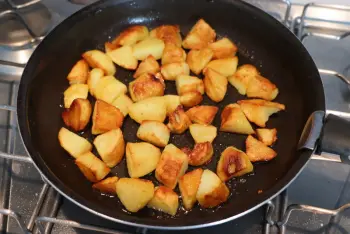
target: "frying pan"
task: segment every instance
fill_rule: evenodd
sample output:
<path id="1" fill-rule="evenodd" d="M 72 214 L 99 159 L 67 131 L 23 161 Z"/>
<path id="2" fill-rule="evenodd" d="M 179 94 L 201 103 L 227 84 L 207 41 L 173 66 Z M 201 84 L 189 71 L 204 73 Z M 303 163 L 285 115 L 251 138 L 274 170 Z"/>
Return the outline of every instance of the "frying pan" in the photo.
<path id="1" fill-rule="evenodd" d="M 325 122 L 325 103 L 322 83 L 315 64 L 306 50 L 296 37 L 280 23 L 262 11 L 244 2 L 230 0 L 179 0 L 175 1 L 163 0 L 114 0 L 98 2 L 86 7 L 65 20 L 50 33 L 35 50 L 23 73 L 18 93 L 17 113 L 21 136 L 28 152 L 37 168 L 48 182 L 64 196 L 78 205 L 95 214 L 119 223 L 150 228 L 167 229 L 184 229 L 205 227 L 222 223 L 235 219 L 259 207 L 275 196 L 290 184 L 303 168 L 321 141 L 326 149 L 332 149 L 345 155 L 349 152 L 344 136 L 340 138 L 343 129 L 349 129 L 349 123 L 332 116 Z M 254 173 L 234 179 L 227 183 L 231 193 L 228 201 L 221 206 L 214 209 L 201 209 L 198 205 L 189 212 L 180 209 L 174 218 L 157 211 L 146 208 L 136 213 L 128 213 L 117 198 L 103 195 L 91 188 L 91 184 L 81 173 L 70 156 L 60 147 L 57 137 L 59 129 L 64 126 L 61 116 L 64 90 L 69 86 L 66 77 L 74 63 L 81 58 L 83 52 L 93 49 L 103 49 L 103 44 L 128 26 L 138 24 L 145 25 L 151 28 L 164 24 L 178 24 L 184 36 L 199 18 L 205 19 L 216 31 L 219 37 L 226 36 L 233 40 L 238 47 L 239 65 L 249 63 L 255 65 L 262 74 L 278 86 L 280 93 L 275 101 L 285 104 L 287 110 L 269 118 L 267 126 L 278 128 L 278 140 L 274 148 L 278 152 L 278 156 L 270 162 L 255 164 Z M 235 146 L 243 150 L 246 136 L 220 132 L 214 142 L 215 151 L 212 162 L 204 167 L 214 171 L 221 152 L 228 146 Z M 217 104 L 205 97 L 202 104 L 217 105 L 220 113 L 225 105 L 245 98 L 229 85 L 225 99 Z M 138 125 L 128 116 L 122 128 L 126 142 L 137 142 L 136 133 Z M 188 132 L 183 135 L 172 135 L 170 142 L 179 147 L 193 147 L 194 141 Z M 133 79 L 131 72 L 119 68 L 115 76 L 126 84 Z M 120 177 L 128 176 L 124 159 L 111 173 Z M 166 82 L 166 93 L 176 93 L 174 82 Z M 90 124 L 81 135 L 91 140 Z M 220 126 L 220 114 L 214 119 L 214 125 Z M 158 184 L 153 175 L 145 176 Z M 326 137 L 329 131 L 331 137 Z"/>

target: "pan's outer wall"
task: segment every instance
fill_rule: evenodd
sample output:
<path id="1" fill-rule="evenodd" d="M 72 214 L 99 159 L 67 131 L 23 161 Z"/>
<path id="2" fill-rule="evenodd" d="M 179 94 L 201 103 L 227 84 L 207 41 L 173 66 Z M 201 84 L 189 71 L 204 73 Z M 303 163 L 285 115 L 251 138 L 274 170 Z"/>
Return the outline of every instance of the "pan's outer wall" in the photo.
<path id="1" fill-rule="evenodd" d="M 22 137 L 28 151 L 38 168 L 49 181 L 65 195 L 91 211 L 118 222 L 136 225 L 155 226 L 159 228 L 180 228 L 201 227 L 217 224 L 237 217 L 260 204 L 277 193 L 294 178 L 308 160 L 311 152 L 296 152 L 296 145 L 307 118 L 314 110 L 325 110 L 323 89 L 320 78 L 314 63 L 305 49 L 291 32 L 274 19 L 263 12 L 241 1 L 161 0 L 138 1 L 102 1 L 87 7 L 70 17 L 52 31 L 36 49 L 24 71 L 18 94 L 18 120 Z M 176 218 L 170 218 L 163 215 L 159 218 L 160 213 L 147 209 L 134 215 L 126 213 L 117 198 L 106 197 L 91 189 L 91 185 L 83 176 L 74 164 L 73 160 L 59 145 L 57 138 L 58 129 L 63 126 L 60 115 L 62 111 L 62 94 L 69 84 L 65 78 L 73 64 L 78 60 L 84 51 L 97 48 L 103 49 L 103 43 L 131 24 L 145 24 L 151 28 L 166 23 L 180 25 L 182 31 L 185 35 L 200 16 L 209 22 L 220 36 L 228 36 L 238 45 L 240 64 L 251 63 L 258 67 L 262 74 L 272 80 L 280 88 L 280 93 L 276 101 L 286 104 L 287 110 L 271 118 L 267 127 L 277 127 L 279 139 L 275 147 L 279 156 L 269 163 L 256 165 L 254 175 L 246 176 L 241 179 L 233 180 L 229 185 L 232 192 L 230 200 L 215 212 L 208 210 L 202 210 L 197 207 L 187 214 L 180 210 Z M 245 136 L 235 134 L 221 133 L 214 142 L 215 158 L 208 168 L 215 170 L 216 163 L 221 151 L 228 145 L 234 145 L 244 150 Z M 218 105 L 221 111 L 225 105 L 245 98 L 229 85 L 225 100 Z M 127 141 L 137 141 L 135 134 L 138 126 L 128 117 L 124 127 L 129 130 L 124 132 Z M 187 135 L 172 137 L 172 141 L 179 146 L 193 145 L 193 140 Z M 131 74 L 119 68 L 117 77 L 124 81 L 131 81 Z M 119 176 L 127 176 L 124 161 L 119 168 L 112 171 Z M 167 81 L 167 89 L 171 92 L 175 92 L 174 85 Z M 218 115 L 214 122 L 217 127 L 221 120 Z M 205 99 L 204 103 L 214 105 L 210 100 Z M 256 192 L 263 189 L 261 195 Z M 89 137 L 89 132 L 82 134 Z"/>

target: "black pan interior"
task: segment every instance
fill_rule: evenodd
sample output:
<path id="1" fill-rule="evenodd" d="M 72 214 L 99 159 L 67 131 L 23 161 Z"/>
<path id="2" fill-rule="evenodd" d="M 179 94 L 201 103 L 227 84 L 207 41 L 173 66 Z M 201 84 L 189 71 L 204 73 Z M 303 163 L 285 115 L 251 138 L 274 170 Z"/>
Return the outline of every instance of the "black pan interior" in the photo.
<path id="1" fill-rule="evenodd" d="M 168 227 L 190 226 L 211 223 L 242 214 L 278 192 L 299 172 L 308 159 L 311 152 L 297 152 L 296 146 L 303 127 L 309 115 L 316 110 L 324 110 L 324 98 L 322 86 L 317 70 L 312 60 L 300 42 L 285 28 L 278 22 L 263 12 L 241 1 L 157 0 L 140 0 L 136 1 L 103 1 L 85 8 L 66 20 L 49 34 L 37 48 L 24 71 L 18 95 L 18 118 L 22 137 L 29 152 L 40 170 L 59 190 L 82 205 L 113 220 L 138 224 Z M 286 104 L 286 111 L 270 117 L 267 127 L 274 127 L 278 129 L 278 140 L 274 147 L 278 154 L 277 158 L 268 163 L 255 164 L 254 173 L 235 179 L 228 183 L 231 193 L 229 200 L 219 208 L 205 210 L 196 206 L 190 213 L 180 209 L 176 217 L 171 217 L 146 208 L 135 214 L 127 213 L 116 197 L 109 197 L 91 189 L 91 184 L 84 177 L 74 163 L 73 159 L 60 146 L 57 139 L 57 133 L 64 124 L 61 119 L 63 92 L 68 86 L 66 76 L 75 62 L 80 59 L 82 52 L 93 49 L 103 49 L 103 44 L 128 26 L 136 24 L 143 24 L 151 28 L 164 24 L 179 24 L 184 36 L 199 18 L 205 19 L 216 31 L 219 36 L 227 36 L 235 42 L 239 49 L 239 64 L 251 63 L 258 67 L 263 76 L 267 77 L 278 86 L 280 93 L 275 101 Z M 228 146 L 233 145 L 245 151 L 245 135 L 220 133 L 214 142 L 215 155 L 211 163 L 205 167 L 214 171 L 221 152 Z M 218 104 L 214 103 L 206 97 L 202 104 L 217 105 L 221 109 L 213 124 L 219 127 L 221 110 L 226 105 L 245 98 L 229 85 L 225 100 Z M 123 128 L 126 141 L 131 142 L 139 141 L 136 137 L 137 124 L 127 116 Z M 187 132 L 185 135 L 173 135 L 170 141 L 179 147 L 188 146 L 192 147 L 194 142 Z M 131 72 L 119 68 L 115 76 L 126 84 L 133 79 Z M 128 176 L 124 159 L 121 164 L 112 170 L 112 174 L 122 177 Z M 176 93 L 174 82 L 166 82 L 166 93 Z M 91 139 L 90 131 L 86 130 L 82 135 Z M 157 183 L 151 174 L 145 178 L 151 178 Z M 258 195 L 258 190 L 264 191 Z"/>

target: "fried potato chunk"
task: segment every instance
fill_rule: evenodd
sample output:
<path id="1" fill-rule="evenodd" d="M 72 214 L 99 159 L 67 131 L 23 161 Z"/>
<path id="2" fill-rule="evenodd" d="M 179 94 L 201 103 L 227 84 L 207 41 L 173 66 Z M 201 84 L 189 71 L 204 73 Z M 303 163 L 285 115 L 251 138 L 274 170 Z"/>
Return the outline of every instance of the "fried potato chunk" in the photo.
<path id="1" fill-rule="evenodd" d="M 179 180 L 179 187 L 181 194 L 181 195 L 185 209 L 188 210 L 192 209 L 194 205 L 197 200 L 196 197 L 197 192 L 200 182 L 203 171 L 203 169 L 199 168 L 198 168 L 183 175 Z"/>
<path id="2" fill-rule="evenodd" d="M 213 149 L 212 144 L 209 142 L 205 142 L 201 143 L 196 143 L 192 151 L 188 148 L 185 148 L 181 150 L 186 153 L 188 155 L 189 165 L 194 166 L 198 166 L 203 165 L 209 162 L 212 158 L 214 152 Z"/>
<path id="3" fill-rule="evenodd" d="M 272 82 L 265 78 L 259 75 L 258 74 L 255 78 L 250 81 L 246 92 L 248 97 L 262 98 L 263 99 L 270 101 L 274 99 L 275 99 L 278 94 L 279 91 L 277 87 Z"/>
<path id="4" fill-rule="evenodd" d="M 91 151 L 92 147 L 91 143 L 89 141 L 82 137 L 74 133 L 63 127 L 59 131 L 58 135 L 58 139 L 60 144 L 62 148 L 68 152 L 72 157 L 77 158 L 81 155 L 87 152 Z"/>
<path id="5" fill-rule="evenodd" d="M 113 62 L 122 67 L 126 69 L 133 70 L 135 70 L 136 69 L 138 65 L 138 61 L 133 55 L 133 50 L 131 46 L 127 45 L 107 52 L 107 54 L 111 59 Z"/>
<path id="6" fill-rule="evenodd" d="M 231 57 L 235 56 L 236 53 L 238 48 L 237 47 L 231 40 L 225 37 L 221 39 L 214 42 L 209 45 L 209 47 L 213 52 L 214 53 L 213 58 L 215 59 L 219 59 Z"/>
<path id="7" fill-rule="evenodd" d="M 145 73 L 153 74 L 154 75 L 160 71 L 160 67 L 156 59 L 151 55 L 149 55 L 140 63 L 136 71 L 133 76 L 134 78 L 138 78 L 140 76 Z"/>
<path id="8" fill-rule="evenodd" d="M 176 79 L 176 87 L 178 95 L 180 95 L 180 96 L 188 92 L 198 91 L 199 93 L 204 94 L 204 85 L 202 80 L 197 77 L 193 76 L 185 75 L 178 75 Z"/>
<path id="9" fill-rule="evenodd" d="M 277 139 L 277 132 L 276 128 L 271 129 L 263 128 L 259 128 L 261 129 L 256 129 L 256 133 L 258 137 L 259 141 L 263 142 L 265 145 L 269 146 L 273 144 Z"/>
<path id="10" fill-rule="evenodd" d="M 247 119 L 241 108 L 238 104 L 228 104 L 223 110 L 221 114 L 221 120 L 220 131 L 244 134 L 252 134 L 255 132 L 254 131 L 251 125 Z"/>
<path id="11" fill-rule="evenodd" d="M 232 76 L 236 71 L 238 63 L 238 57 L 232 57 L 230 58 L 218 59 L 210 61 L 207 65 L 206 68 L 210 68 L 214 70 L 222 75 L 226 77 Z"/>
<path id="12" fill-rule="evenodd" d="M 70 84 L 85 84 L 87 80 L 89 72 L 89 67 L 87 62 L 83 59 L 81 59 L 74 65 L 67 77 L 68 80 Z"/>
<path id="13" fill-rule="evenodd" d="M 164 212 L 173 216 L 176 215 L 177 210 L 179 205 L 178 199 L 178 195 L 172 190 L 171 189 L 164 186 L 160 186 L 155 188 L 155 190 L 153 198 L 148 202 L 147 207 Z"/>
<path id="14" fill-rule="evenodd" d="M 152 97 L 145 99 L 136 103 L 133 103 L 129 108 L 129 114 L 132 119 L 141 124 L 143 120 L 152 120 L 160 122 L 164 122 L 166 115 L 167 106 L 166 101 L 164 97 Z"/>
<path id="15" fill-rule="evenodd" d="M 205 208 L 212 208 L 219 205 L 227 200 L 229 195 L 229 191 L 227 187 L 220 179 L 215 173 L 207 169 L 205 169 L 202 174 L 200 184 L 197 191 L 196 197 L 200 205 Z"/>
<path id="16" fill-rule="evenodd" d="M 160 122 L 156 121 L 152 121 L 146 120 L 147 121 L 143 121 L 138 129 L 137 133 L 137 137 L 142 140 L 150 143 L 159 147 L 165 147 L 168 143 L 170 136 L 170 131 L 166 125 Z"/>
<path id="17" fill-rule="evenodd" d="M 86 178 L 90 181 L 95 183 L 101 180 L 109 174 L 110 170 L 105 164 L 105 163 L 98 158 L 92 153 L 90 152 L 86 152 L 78 157 L 75 161 L 75 163 L 79 168 Z"/>
<path id="18" fill-rule="evenodd" d="M 133 102 L 126 94 L 122 94 L 116 98 L 112 103 L 112 105 L 119 109 L 122 113 L 123 113 L 124 117 L 128 115 L 129 111 L 129 107 L 133 104 Z"/>
<path id="19" fill-rule="evenodd" d="M 174 111 L 169 114 L 169 122 L 167 125 L 171 132 L 177 134 L 181 134 L 188 129 L 188 128 L 191 124 L 191 122 L 189 118 L 184 111 L 182 105 L 179 105 Z"/>
<path id="20" fill-rule="evenodd" d="M 181 35 L 180 33 L 180 29 L 178 25 L 162 25 L 158 27 L 153 29 L 150 33 L 150 37 L 152 37 L 157 38 L 164 41 L 164 43 L 169 43 L 176 45 L 177 47 L 181 47 L 182 41 Z"/>
<path id="21" fill-rule="evenodd" d="M 249 173 L 253 171 L 253 166 L 248 157 L 245 153 L 241 151 L 234 147 L 227 147 L 222 153 L 220 157 L 220 159 L 217 165 L 217 174 L 222 181 L 225 182 L 233 177 L 237 177 Z"/>
<path id="22" fill-rule="evenodd" d="M 89 91 L 92 96 L 95 96 L 95 90 L 97 85 L 99 81 L 104 75 L 104 73 L 102 69 L 98 68 L 95 68 L 91 70 L 88 76 L 87 84 L 88 84 Z"/>
<path id="23" fill-rule="evenodd" d="M 255 66 L 249 64 L 245 64 L 245 65 L 240 66 L 234 74 L 234 75 L 228 77 L 228 80 L 230 84 L 236 88 L 241 95 L 246 95 L 246 92 L 248 87 L 251 80 L 255 79 L 256 76 L 260 74 L 259 73 Z"/>
<path id="24" fill-rule="evenodd" d="M 82 99 L 87 99 L 88 93 L 88 85 L 84 84 L 72 84 L 74 85 L 70 85 L 64 92 L 64 107 L 66 108 L 70 108 L 71 105 L 74 100 L 79 98 Z"/>
<path id="25" fill-rule="evenodd" d="M 105 48 L 105 52 L 107 53 L 118 48 L 120 46 L 110 43 L 112 42 L 105 42 L 104 46 Z"/>
<path id="26" fill-rule="evenodd" d="M 213 56 L 213 51 L 209 48 L 204 48 L 200 50 L 191 50 L 188 54 L 186 62 L 188 63 L 190 69 L 194 74 L 199 75 L 201 72 L 205 67 L 211 60 Z"/>
<path id="27" fill-rule="evenodd" d="M 181 105 L 180 101 L 180 97 L 177 95 L 165 95 L 164 98 L 166 102 L 167 108 L 167 115 L 168 115 L 174 111 L 175 111 L 176 108 L 180 105 Z"/>
<path id="28" fill-rule="evenodd" d="M 155 38 L 145 38 L 147 39 L 141 41 L 134 45 L 133 46 L 133 55 L 136 59 L 140 60 L 144 60 L 145 59 L 150 55 L 152 55 L 156 60 L 161 59 L 163 52 L 165 46 L 163 41 L 159 39 Z"/>
<path id="29" fill-rule="evenodd" d="M 85 52 L 82 56 L 89 65 L 90 67 L 95 68 L 99 68 L 103 70 L 105 75 L 109 75 L 113 76 L 116 72 L 116 68 L 113 63 L 113 62 L 106 54 L 101 51 L 97 50 L 92 50 Z"/>
<path id="30" fill-rule="evenodd" d="M 127 210 L 131 212 L 136 212 L 146 206 L 149 201 L 153 198 L 154 192 L 154 186 L 151 180 L 147 180 L 135 178 L 121 178 L 117 181 L 116 190 L 118 197 Z"/>
<path id="31" fill-rule="evenodd" d="M 129 176 L 133 178 L 136 178 L 144 176 L 152 172 L 156 167 L 159 161 L 161 154 L 160 150 L 156 147 L 151 144 L 146 142 L 134 143 L 128 142 L 126 148 L 126 159 Z"/>
<path id="32" fill-rule="evenodd" d="M 254 138 L 253 136 L 249 135 L 246 140 L 246 153 L 248 157 L 251 162 L 264 161 L 268 161 L 276 157 L 277 155 L 277 153 L 272 149 L 267 146 L 263 143 Z"/>
<path id="33" fill-rule="evenodd" d="M 156 75 L 145 73 L 137 78 L 137 79 L 129 83 L 129 89 L 130 95 L 133 101 L 136 102 L 152 97 L 159 96 L 164 96 L 165 84 L 161 74 L 157 73 Z"/>
<path id="34" fill-rule="evenodd" d="M 189 75 L 190 73 L 190 71 L 187 63 L 183 62 L 179 62 L 177 63 L 172 63 L 164 65 L 161 68 L 161 72 L 165 80 L 175 80 L 176 78 L 177 77 L 181 75 Z"/>
<path id="35" fill-rule="evenodd" d="M 178 47 L 174 44 L 170 43 L 166 43 L 165 46 L 162 57 L 161 61 L 162 65 L 173 63 L 181 62 L 185 62 L 186 60 L 186 52 L 180 47 Z"/>
<path id="36" fill-rule="evenodd" d="M 191 92 L 187 92 L 180 96 L 180 102 L 183 106 L 188 107 L 192 107 L 197 105 L 201 103 L 203 99 L 203 98 L 202 94 L 198 91 L 189 91 Z"/>
<path id="37" fill-rule="evenodd" d="M 192 28 L 183 41 L 182 46 L 187 49 L 196 49 L 198 50 L 206 47 L 215 40 L 216 34 L 213 28 L 207 23 L 202 19 L 201 19 L 196 22 L 196 23 Z"/>
<path id="38" fill-rule="evenodd" d="M 208 125 L 210 125 L 214 119 L 216 114 L 218 110 L 218 107 L 214 106 L 200 105 L 202 106 L 197 106 L 193 107 L 186 111 L 187 116 L 188 116 L 193 123 Z"/>
<path id="39" fill-rule="evenodd" d="M 201 143 L 208 142 L 212 143 L 215 138 L 216 138 L 217 134 L 217 129 L 215 126 L 209 125 L 196 124 L 192 124 L 189 126 L 190 132 L 196 144 L 197 143 Z"/>
<path id="40" fill-rule="evenodd" d="M 86 99 L 81 99 L 79 98 L 74 100 L 69 109 L 64 110 L 62 114 L 62 117 L 65 124 L 69 127 L 76 131 L 80 131 L 84 129 L 88 123 L 92 112 L 92 108 L 90 102 Z"/>
<path id="41" fill-rule="evenodd" d="M 124 117 L 124 116 L 119 109 L 105 102 L 100 100 L 96 100 L 93 113 L 92 120 L 92 134 L 96 135 L 99 134 L 107 132 L 113 129 L 117 129 L 121 127 L 123 123 Z"/>
<path id="42" fill-rule="evenodd" d="M 228 81 L 226 77 L 221 75 L 221 74 L 210 68 L 206 68 L 204 72 L 205 77 L 204 77 L 203 81 L 206 93 L 210 99 L 216 102 L 219 102 L 223 100 L 227 90 Z"/>
<path id="43" fill-rule="evenodd" d="M 248 119 L 251 123 L 252 122 L 261 127 L 265 127 L 270 115 L 271 115 L 285 109 L 285 106 L 282 104 L 274 102 L 271 102 L 259 99 L 251 99 L 247 100 L 237 101 L 245 115 Z"/>
<path id="44" fill-rule="evenodd" d="M 97 82 L 96 87 L 94 92 L 95 94 L 96 99 L 99 99 L 106 102 L 110 104 L 119 96 L 126 93 L 127 89 L 126 85 L 112 76 L 104 76 Z"/>
<path id="45" fill-rule="evenodd" d="M 172 189 L 176 187 L 178 180 L 182 175 L 184 175 L 188 167 L 188 159 L 187 155 L 175 146 L 172 144 L 170 144 L 165 147 L 163 151 L 159 162 L 156 168 L 155 173 L 156 179 L 163 184 L 168 187 Z"/>
<path id="46" fill-rule="evenodd" d="M 122 159 L 124 155 L 125 149 L 125 142 L 124 140 L 122 131 L 119 129 L 114 129 L 107 132 L 97 136 L 94 140 L 93 144 L 94 144 L 100 156 L 107 166 L 111 168 L 117 165 Z"/>
<path id="47" fill-rule="evenodd" d="M 144 26 L 138 25 L 133 26 L 129 27 L 121 32 L 112 42 L 113 45 L 119 46 L 123 46 L 132 45 L 148 37 L 149 33 L 148 28 Z"/>
<path id="48" fill-rule="evenodd" d="M 116 194 L 116 184 L 119 179 L 118 177 L 114 176 L 113 177 L 109 177 L 103 180 L 93 184 L 93 188 L 98 190 L 102 192 L 102 193 L 113 194 L 113 195 Z"/>

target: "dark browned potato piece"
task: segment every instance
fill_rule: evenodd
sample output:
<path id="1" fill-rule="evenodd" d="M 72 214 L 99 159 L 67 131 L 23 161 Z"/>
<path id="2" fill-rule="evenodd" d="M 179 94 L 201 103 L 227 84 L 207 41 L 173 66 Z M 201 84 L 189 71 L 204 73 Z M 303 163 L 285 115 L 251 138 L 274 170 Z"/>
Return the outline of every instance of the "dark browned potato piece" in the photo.
<path id="1" fill-rule="evenodd" d="M 188 129 L 188 128 L 191 124 L 191 122 L 189 118 L 184 111 L 182 106 L 180 104 L 175 110 L 169 114 L 169 122 L 167 125 L 170 130 L 172 133 L 181 134 Z"/>
<path id="2" fill-rule="evenodd" d="M 92 110 L 91 104 L 90 104 L 89 100 L 85 99 L 77 98 L 79 99 L 75 99 L 69 108 L 63 111 L 62 116 L 64 123 L 69 127 L 76 131 L 80 131 L 84 129 L 88 123 L 89 122 Z"/>
<path id="3" fill-rule="evenodd" d="M 135 80 L 129 83 L 129 89 L 130 95 L 133 101 L 136 102 L 152 97 L 159 96 L 164 96 L 165 84 L 161 74 L 160 73 L 154 74 L 156 75 L 145 73 L 144 74 L 140 76 Z"/>
<path id="4" fill-rule="evenodd" d="M 213 149 L 212 144 L 209 142 L 204 142 L 202 143 L 196 143 L 193 149 L 194 150 L 191 150 L 188 148 L 187 147 L 182 149 L 182 151 L 186 153 L 188 155 L 189 165 L 194 166 L 200 166 L 210 162 L 214 152 Z"/>
<path id="5" fill-rule="evenodd" d="M 92 134 L 100 134 L 108 131 L 113 129 L 117 129 L 121 127 L 123 123 L 124 117 L 123 113 L 117 108 L 105 102 L 100 100 L 96 100 L 92 119 L 93 124 L 92 127 Z"/>
<path id="6" fill-rule="evenodd" d="M 214 119 L 216 114 L 218 110 L 218 107 L 214 106 L 200 105 L 202 106 L 197 106 L 193 107 L 186 111 L 187 116 L 188 116 L 193 123 L 203 124 L 210 125 Z"/>

